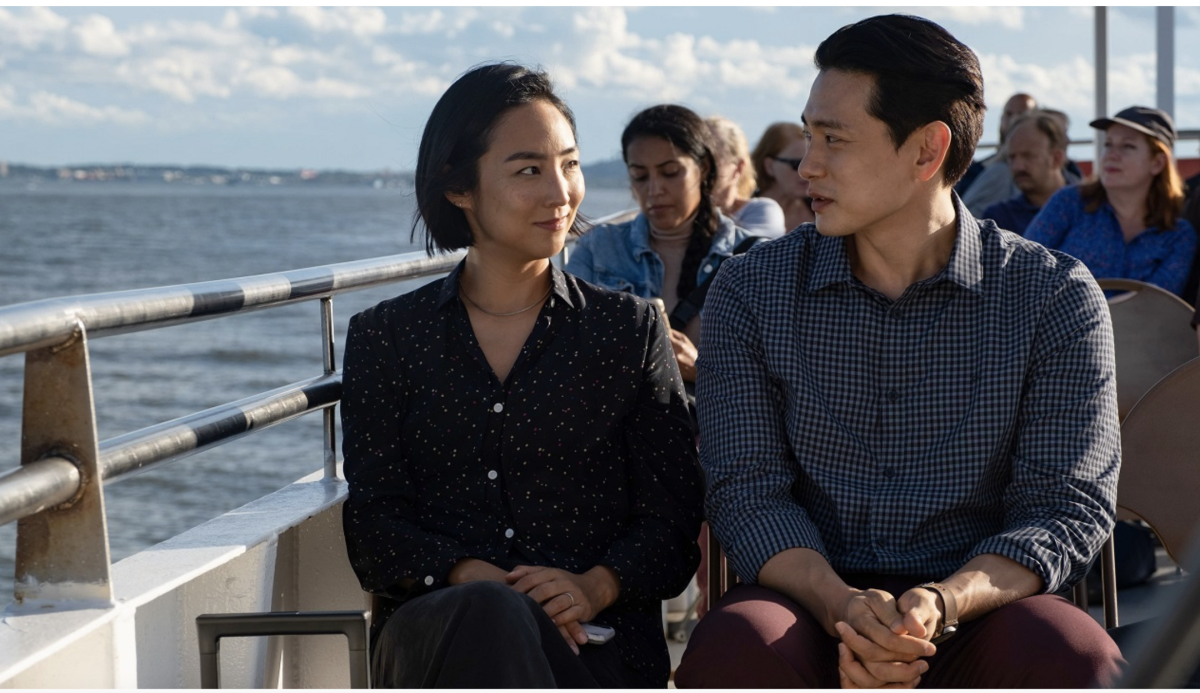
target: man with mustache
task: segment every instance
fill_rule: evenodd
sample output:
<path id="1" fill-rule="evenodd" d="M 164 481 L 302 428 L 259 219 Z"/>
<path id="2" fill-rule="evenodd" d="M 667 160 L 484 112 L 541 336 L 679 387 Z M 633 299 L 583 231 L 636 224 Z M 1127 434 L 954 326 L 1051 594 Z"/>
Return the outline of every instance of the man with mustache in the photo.
<path id="1" fill-rule="evenodd" d="M 1050 114 L 1036 111 L 1014 123 L 1008 137 L 1008 164 L 1014 184 L 1022 192 L 1011 198 L 991 205 L 981 214 L 981 218 L 994 220 L 999 227 L 1023 235 L 1025 229 L 1052 195 L 1067 184 L 1063 171 L 1068 141 L 1058 120 Z"/>

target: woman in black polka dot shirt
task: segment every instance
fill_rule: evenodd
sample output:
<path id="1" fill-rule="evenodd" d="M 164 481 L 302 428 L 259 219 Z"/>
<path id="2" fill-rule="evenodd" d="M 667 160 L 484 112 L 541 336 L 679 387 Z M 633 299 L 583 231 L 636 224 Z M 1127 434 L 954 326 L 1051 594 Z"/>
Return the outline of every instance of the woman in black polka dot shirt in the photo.
<path id="1" fill-rule="evenodd" d="M 552 91 L 547 75 L 509 63 L 476 68 L 456 81 L 436 105 L 422 138 L 416 179 L 419 220 L 426 226 L 429 252 L 468 248 L 467 258 L 444 279 L 355 315 L 348 334 L 344 370 L 343 418 L 345 473 L 351 487 L 343 519 L 350 560 L 365 589 L 386 599 L 374 617 L 373 673 L 376 685 L 460 687 L 665 687 L 669 670 L 659 602 L 680 593 L 697 567 L 702 485 L 684 392 L 664 321 L 652 305 L 629 294 L 603 290 L 555 269 L 549 262 L 580 223 L 575 216 L 584 192 L 572 113 Z M 588 629 L 612 635 L 604 645 L 588 639 Z"/>

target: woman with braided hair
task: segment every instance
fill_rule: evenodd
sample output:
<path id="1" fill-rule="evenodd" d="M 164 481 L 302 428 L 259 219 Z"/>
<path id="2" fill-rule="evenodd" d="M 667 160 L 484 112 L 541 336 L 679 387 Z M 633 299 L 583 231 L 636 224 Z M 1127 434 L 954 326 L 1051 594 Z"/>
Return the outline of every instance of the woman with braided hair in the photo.
<path id="1" fill-rule="evenodd" d="M 586 281 L 609 289 L 629 291 L 644 298 L 661 297 L 670 318 L 672 344 L 684 381 L 693 384 L 704 289 L 724 259 L 744 249 L 753 236 L 718 211 L 712 196 L 718 173 L 706 121 L 685 106 L 656 105 L 637 114 L 622 133 L 622 154 L 628 169 L 632 193 L 642 212 L 630 222 L 598 226 L 580 238 L 568 262 L 567 271 Z"/>

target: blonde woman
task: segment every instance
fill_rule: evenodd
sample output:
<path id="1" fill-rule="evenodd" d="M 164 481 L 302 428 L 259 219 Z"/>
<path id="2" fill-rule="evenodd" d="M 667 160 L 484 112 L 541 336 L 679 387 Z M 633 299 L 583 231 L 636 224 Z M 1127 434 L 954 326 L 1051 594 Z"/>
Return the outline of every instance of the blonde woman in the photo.
<path id="1" fill-rule="evenodd" d="M 802 126 L 788 122 L 777 122 L 767 128 L 751 155 L 759 188 L 758 196 L 772 199 L 780 205 L 784 212 L 786 230 L 791 231 L 803 223 L 816 222 L 808 194 L 808 183 L 797 172 L 807 148 Z"/>
<path id="2" fill-rule="evenodd" d="M 719 209 L 739 226 L 754 235 L 770 238 L 782 236 L 786 231 L 784 211 L 776 201 L 768 197 L 753 197 L 757 184 L 755 169 L 750 159 L 748 143 L 741 128 L 730 120 L 721 116 L 710 116 L 704 120 L 711 132 L 713 153 L 716 159 L 717 177 L 712 196 Z"/>

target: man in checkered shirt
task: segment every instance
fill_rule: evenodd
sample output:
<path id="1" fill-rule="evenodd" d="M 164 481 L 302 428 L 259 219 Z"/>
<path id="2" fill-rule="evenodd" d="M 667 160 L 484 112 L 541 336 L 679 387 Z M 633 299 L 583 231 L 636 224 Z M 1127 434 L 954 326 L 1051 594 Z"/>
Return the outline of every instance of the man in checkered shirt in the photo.
<path id="1" fill-rule="evenodd" d="M 1119 447 L 1111 326 L 1104 297 L 1082 263 L 972 217 L 951 189 L 971 162 L 984 114 L 982 77 L 976 55 L 938 25 L 916 17 L 874 17 L 839 30 L 817 48 L 818 74 L 802 117 L 810 144 L 799 173 L 808 180 L 817 222 L 724 263 L 707 299 L 700 350 L 698 393 L 702 461 L 708 478 L 707 516 L 742 581 L 699 623 L 675 679 L 679 687 L 1081 687 L 1112 681 L 1123 661 L 1116 645 L 1089 615 L 1052 593 L 1080 578 L 1113 526 Z"/>

